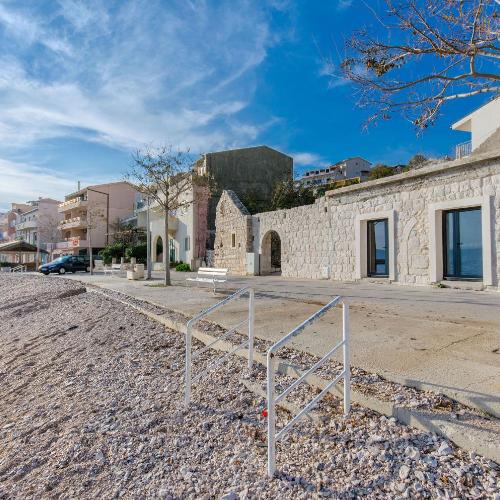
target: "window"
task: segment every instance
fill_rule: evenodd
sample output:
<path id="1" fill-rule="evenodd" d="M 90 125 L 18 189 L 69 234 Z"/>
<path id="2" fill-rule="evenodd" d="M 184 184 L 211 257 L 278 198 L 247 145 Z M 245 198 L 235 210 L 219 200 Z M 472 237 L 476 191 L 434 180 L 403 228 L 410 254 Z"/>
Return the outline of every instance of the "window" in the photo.
<path id="1" fill-rule="evenodd" d="M 236 247 L 236 237 L 235 233 L 232 233 L 231 238 L 231 245 L 233 248 Z"/>
<path id="2" fill-rule="evenodd" d="M 190 249 L 190 237 L 188 236 L 187 238 L 186 236 L 184 242 L 185 246 L 185 251 L 189 251 Z"/>
<path id="3" fill-rule="evenodd" d="M 169 239 L 169 258 L 170 262 L 176 262 L 176 252 L 174 239 L 170 238 Z"/>
<path id="4" fill-rule="evenodd" d="M 482 237 L 481 208 L 475 207 L 446 211 L 443 212 L 443 273 L 445 279 L 457 279 L 461 278 L 468 279 L 482 279 L 483 275 L 482 246 Z"/>
<path id="5" fill-rule="evenodd" d="M 375 276 L 386 277 L 389 275 L 388 242 L 388 219 L 380 219 L 378 220 L 369 220 L 367 224 L 367 241 L 368 247 L 367 251 L 368 259 L 367 268 L 368 272 L 368 276 Z"/>

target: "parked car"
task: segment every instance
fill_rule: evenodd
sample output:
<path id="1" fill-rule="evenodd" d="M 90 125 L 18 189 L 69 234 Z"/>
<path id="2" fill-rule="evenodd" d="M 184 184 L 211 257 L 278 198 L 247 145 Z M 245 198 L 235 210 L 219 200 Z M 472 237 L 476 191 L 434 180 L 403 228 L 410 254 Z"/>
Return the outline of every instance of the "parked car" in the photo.
<path id="1" fill-rule="evenodd" d="M 39 266 L 38 271 L 46 275 L 53 273 L 65 274 L 67 272 L 75 273 L 79 271 L 88 272 L 90 271 L 90 260 L 84 256 L 63 256 L 43 265 Z"/>

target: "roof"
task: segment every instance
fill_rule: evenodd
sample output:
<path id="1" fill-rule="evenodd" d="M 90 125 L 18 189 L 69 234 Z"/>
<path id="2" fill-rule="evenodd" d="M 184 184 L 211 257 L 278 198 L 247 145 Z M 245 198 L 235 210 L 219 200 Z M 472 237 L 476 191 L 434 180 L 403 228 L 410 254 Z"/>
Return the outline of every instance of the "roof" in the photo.
<path id="1" fill-rule="evenodd" d="M 82 194 L 88 190 L 89 189 L 98 188 L 104 186 L 108 186 L 121 184 L 125 184 L 129 185 L 133 188 L 135 187 L 129 182 L 125 180 L 121 180 L 119 181 L 114 181 L 110 182 L 91 185 L 89 185 L 69 194 L 65 195 L 65 198 L 73 197 Z"/>
<path id="2" fill-rule="evenodd" d="M 262 149 L 266 149 L 280 154 L 289 158 L 290 158 L 294 159 L 289 155 L 278 150 L 270 147 L 266 145 L 260 145 L 256 146 L 253 146 L 241 148 L 228 149 L 228 150 L 215 151 L 204 153 L 204 155 L 218 154 L 223 153 L 250 150 Z"/>
<path id="3" fill-rule="evenodd" d="M 8 242 L 0 245 L 0 253 L 37 253 L 37 247 L 23 240 L 16 240 L 14 241 Z M 47 254 L 48 252 L 40 248 L 39 251 L 41 253 Z"/>
<path id="4" fill-rule="evenodd" d="M 484 108 L 490 105 L 498 99 L 500 99 L 500 97 L 495 98 L 491 100 L 476 109 L 461 119 L 456 122 L 452 124 L 451 128 L 454 130 L 464 131 L 471 132 L 471 122 L 474 115 Z"/>

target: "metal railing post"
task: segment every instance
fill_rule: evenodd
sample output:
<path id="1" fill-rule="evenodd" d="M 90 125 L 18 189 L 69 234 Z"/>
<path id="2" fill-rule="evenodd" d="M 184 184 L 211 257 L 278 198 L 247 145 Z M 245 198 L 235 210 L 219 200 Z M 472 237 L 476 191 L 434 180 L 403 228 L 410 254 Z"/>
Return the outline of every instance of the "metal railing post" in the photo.
<path id="1" fill-rule="evenodd" d="M 344 302 L 343 305 L 343 352 L 344 374 L 344 415 L 348 414 L 350 410 L 350 365 L 349 336 L 349 305 Z"/>
<path id="2" fill-rule="evenodd" d="M 274 369 L 274 356 L 273 352 L 268 352 L 267 357 L 267 397 L 268 439 L 268 475 L 271 479 L 274 475 L 276 467 L 275 446 L 275 435 L 276 431 L 275 426 L 275 392 Z"/>
<path id="3" fill-rule="evenodd" d="M 255 303 L 254 290 L 250 288 L 249 293 L 249 306 L 248 329 L 248 333 L 249 343 L 248 350 L 249 348 L 248 355 L 248 367 L 251 372 L 253 368 L 253 361 L 254 339 L 254 311 Z"/>
<path id="4" fill-rule="evenodd" d="M 191 359 L 192 337 L 192 325 L 188 321 L 186 332 L 186 341 L 185 364 L 185 406 L 188 407 L 190 403 L 191 389 Z"/>

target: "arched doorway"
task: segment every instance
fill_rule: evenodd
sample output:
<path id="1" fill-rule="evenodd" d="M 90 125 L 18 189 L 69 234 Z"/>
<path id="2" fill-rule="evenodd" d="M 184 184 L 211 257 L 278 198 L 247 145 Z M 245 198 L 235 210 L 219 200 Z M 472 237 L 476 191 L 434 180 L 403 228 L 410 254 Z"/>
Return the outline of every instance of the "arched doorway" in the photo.
<path id="1" fill-rule="evenodd" d="M 157 263 L 162 263 L 163 261 L 163 241 L 161 236 L 157 236 L 157 237 L 153 246 L 153 250 L 154 254 L 153 257 L 153 261 Z"/>
<path id="2" fill-rule="evenodd" d="M 261 246 L 260 265 L 260 275 L 281 275 L 281 240 L 277 232 L 273 230 L 269 230 L 263 237 Z"/>

